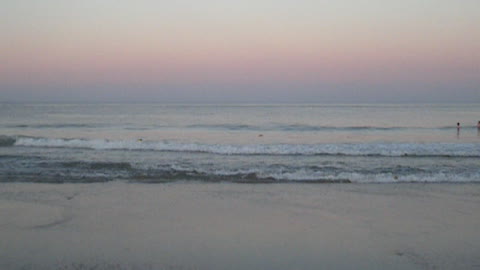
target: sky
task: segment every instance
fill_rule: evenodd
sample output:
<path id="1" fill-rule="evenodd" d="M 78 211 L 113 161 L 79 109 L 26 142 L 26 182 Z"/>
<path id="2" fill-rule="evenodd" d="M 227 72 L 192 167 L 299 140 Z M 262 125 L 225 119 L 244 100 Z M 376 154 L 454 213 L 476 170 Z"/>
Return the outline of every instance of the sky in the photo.
<path id="1" fill-rule="evenodd" d="M 202 0 L 151 1 L 147 0 L 88 0 L 76 1 L 54 0 L 1 0 L 0 8 L 0 102 L 142 102 L 187 103 L 393 103 L 480 102 L 480 0 L 338 0 L 334 1 L 314 0 Z"/>

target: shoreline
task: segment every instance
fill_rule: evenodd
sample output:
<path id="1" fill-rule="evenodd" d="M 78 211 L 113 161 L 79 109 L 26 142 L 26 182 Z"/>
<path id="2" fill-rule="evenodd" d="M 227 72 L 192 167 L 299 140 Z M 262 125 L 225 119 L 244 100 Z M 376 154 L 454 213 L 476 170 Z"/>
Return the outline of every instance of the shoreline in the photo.
<path id="1" fill-rule="evenodd" d="M 480 226 L 480 185 L 475 183 L 419 183 L 323 184 L 293 183 L 275 184 L 177 182 L 158 184 L 149 184 L 118 181 L 92 184 L 0 183 L 0 268 L 5 269 L 475 269 L 480 267 L 480 235 L 477 230 Z"/>

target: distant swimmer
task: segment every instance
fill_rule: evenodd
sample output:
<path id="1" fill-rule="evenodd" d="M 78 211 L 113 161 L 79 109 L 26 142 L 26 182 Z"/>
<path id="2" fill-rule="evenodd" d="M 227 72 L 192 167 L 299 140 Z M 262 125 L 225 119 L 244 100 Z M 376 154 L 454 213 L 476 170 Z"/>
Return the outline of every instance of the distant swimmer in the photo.
<path id="1" fill-rule="evenodd" d="M 140 142 L 142 142 L 144 140 L 141 138 L 137 140 Z"/>

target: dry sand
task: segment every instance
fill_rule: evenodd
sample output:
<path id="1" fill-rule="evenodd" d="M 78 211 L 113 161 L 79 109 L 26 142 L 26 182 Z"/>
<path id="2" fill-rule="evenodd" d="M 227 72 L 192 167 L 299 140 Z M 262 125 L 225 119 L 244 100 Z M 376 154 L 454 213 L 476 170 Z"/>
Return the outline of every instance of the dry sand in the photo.
<path id="1" fill-rule="evenodd" d="M 118 182 L 98 184 L 62 184 L 0 183 L 0 269 L 289 269 L 480 269 L 480 184 L 259 184 L 191 183 L 145 184 Z"/>

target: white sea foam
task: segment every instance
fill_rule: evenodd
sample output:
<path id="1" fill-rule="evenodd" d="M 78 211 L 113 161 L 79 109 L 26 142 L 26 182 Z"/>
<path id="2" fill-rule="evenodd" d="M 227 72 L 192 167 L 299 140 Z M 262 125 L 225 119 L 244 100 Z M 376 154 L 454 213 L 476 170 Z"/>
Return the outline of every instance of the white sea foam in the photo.
<path id="1" fill-rule="evenodd" d="M 390 156 L 394 157 L 403 156 L 437 156 L 480 157 L 480 143 L 474 143 L 363 143 L 301 144 L 250 144 L 246 145 L 218 144 L 184 143 L 169 141 L 145 141 L 123 140 L 114 141 L 110 140 L 95 139 L 91 140 L 83 139 L 28 138 L 22 136 L 15 141 L 15 146 L 34 147 L 47 147 L 80 148 L 100 150 L 141 150 L 160 151 L 183 152 L 197 152 L 230 155 L 337 155 L 360 156 Z"/>

